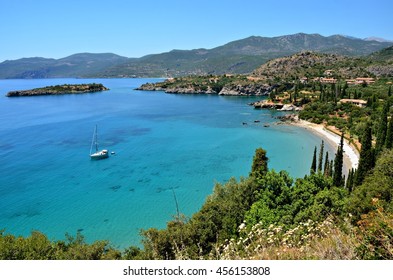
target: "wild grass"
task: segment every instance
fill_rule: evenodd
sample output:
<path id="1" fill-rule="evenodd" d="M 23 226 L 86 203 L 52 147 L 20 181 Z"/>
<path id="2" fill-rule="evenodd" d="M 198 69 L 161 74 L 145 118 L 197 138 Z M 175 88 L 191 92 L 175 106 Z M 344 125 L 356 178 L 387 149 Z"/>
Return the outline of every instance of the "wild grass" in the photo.
<path id="1" fill-rule="evenodd" d="M 282 227 L 278 225 L 270 225 L 266 228 L 261 224 L 256 224 L 249 230 L 244 223 L 239 227 L 240 238 L 236 240 L 234 239 L 228 240 L 226 244 L 222 245 L 216 256 L 220 259 L 228 260 L 229 259 L 246 259 L 251 260 L 255 259 L 274 260 L 278 260 L 282 259 L 289 260 L 314 259 L 356 259 L 356 242 L 353 236 L 353 229 L 349 223 L 345 223 L 345 229 L 339 228 L 335 223 L 332 216 L 319 223 L 310 220 L 303 223 L 299 223 L 296 227 L 286 230 Z"/>

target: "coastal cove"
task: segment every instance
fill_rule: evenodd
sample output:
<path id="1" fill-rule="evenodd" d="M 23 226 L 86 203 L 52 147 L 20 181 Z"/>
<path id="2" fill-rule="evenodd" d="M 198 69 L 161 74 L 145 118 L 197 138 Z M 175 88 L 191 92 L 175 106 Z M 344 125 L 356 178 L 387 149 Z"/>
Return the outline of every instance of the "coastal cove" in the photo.
<path id="1" fill-rule="evenodd" d="M 285 113 L 272 110 L 256 110 L 247 104 L 262 99 L 259 97 L 203 95 L 180 95 L 158 92 L 133 90 L 142 84 L 160 79 L 44 79 L 40 80 L 0 80 L 0 109 L 2 113 L 0 132 L 0 227 L 13 234 L 28 236 L 32 230 L 38 230 L 46 234 L 51 239 L 64 239 L 65 232 L 74 235 L 79 231 L 90 242 L 96 240 L 109 240 L 117 249 L 140 244 L 139 230 L 154 227 L 162 228 L 177 213 L 173 195 L 175 191 L 181 213 L 189 216 L 198 210 L 217 182 L 222 183 L 233 177 L 238 179 L 249 174 L 255 149 L 261 147 L 267 150 L 270 168 L 288 170 L 293 177 L 302 177 L 309 172 L 314 146 L 319 146 L 321 142 L 320 136 L 297 126 L 285 125 L 276 125 L 278 116 Z M 101 83 L 110 90 L 93 94 L 46 96 L 37 96 L 29 98 L 8 98 L 4 96 L 8 91 L 28 89 L 53 85 L 79 83 Z M 117 153 L 102 161 L 90 161 L 88 153 L 93 130 L 96 123 L 100 130 L 100 145 Z M 327 142 L 325 147 L 332 158 L 336 148 Z"/>

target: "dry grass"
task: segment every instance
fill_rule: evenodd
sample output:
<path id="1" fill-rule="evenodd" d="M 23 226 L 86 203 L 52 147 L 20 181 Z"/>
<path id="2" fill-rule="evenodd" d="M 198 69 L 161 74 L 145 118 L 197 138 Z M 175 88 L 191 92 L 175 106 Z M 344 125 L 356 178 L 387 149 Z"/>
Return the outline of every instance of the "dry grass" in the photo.
<path id="1" fill-rule="evenodd" d="M 329 218 L 319 224 L 312 221 L 300 224 L 292 229 L 285 231 L 279 226 L 271 225 L 267 228 L 263 228 L 260 224 L 255 225 L 249 232 L 244 225 L 240 226 L 241 237 L 237 240 L 229 240 L 225 245 L 220 248 L 219 259 L 241 259 L 288 260 L 311 259 L 327 260 L 340 259 L 357 259 L 355 249 L 357 246 L 352 227 L 347 223 L 345 224 L 346 232 L 335 225 L 332 218 Z"/>

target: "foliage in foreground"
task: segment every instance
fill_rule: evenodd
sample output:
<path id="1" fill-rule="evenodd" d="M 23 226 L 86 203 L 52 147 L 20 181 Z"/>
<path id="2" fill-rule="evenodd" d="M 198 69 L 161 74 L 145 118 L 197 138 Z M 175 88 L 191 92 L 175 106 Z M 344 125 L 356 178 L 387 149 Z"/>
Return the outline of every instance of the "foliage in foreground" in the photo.
<path id="1" fill-rule="evenodd" d="M 0 233 L 0 259 L 7 260 L 84 260 L 115 259 L 120 259 L 121 255 L 120 251 L 116 250 L 109 246 L 109 242 L 105 241 L 97 241 L 91 244 L 86 243 L 82 235 L 78 234 L 74 237 L 67 234 L 66 237 L 66 241 L 51 241 L 42 233 L 35 231 L 28 237 L 16 237 L 10 234 L 6 234 L 3 229 Z"/>
<path id="2" fill-rule="evenodd" d="M 144 233 L 145 257 L 157 259 L 326 259 L 392 259 L 393 254 L 392 221 L 393 223 L 391 193 L 393 189 L 389 182 L 393 182 L 393 173 L 390 169 L 393 165 L 393 151 L 384 151 L 379 158 L 374 171 L 368 174 L 362 185 L 354 187 L 355 191 L 351 192 L 341 185 L 335 186 L 331 176 L 326 176 L 319 171 L 294 182 L 286 172 L 267 171 L 267 167 L 261 159 L 267 155 L 262 150 L 255 153 L 253 169 L 249 178 L 238 183 L 234 180 L 223 186 L 217 185 L 213 194 L 198 213 L 189 220 L 179 223 L 169 222 L 167 229 L 162 230 L 150 229 Z M 252 196 L 253 203 L 243 204 L 241 209 L 234 206 L 241 200 L 247 189 Z M 223 221 L 232 221 L 224 226 Z"/>
<path id="3" fill-rule="evenodd" d="M 67 241 L 51 241 L 42 233 L 34 232 L 28 237 L 16 237 L 0 230 L 0 259 L 235 259 L 393 259 L 393 169 L 393 150 L 383 150 L 380 154 L 374 169 L 367 175 L 361 185 L 355 185 L 352 192 L 342 186 L 335 186 L 331 176 L 326 176 L 320 169 L 301 179 L 294 180 L 284 171 L 268 170 L 266 152 L 259 148 L 254 158 L 254 162 L 250 176 L 239 181 L 232 179 L 224 185 L 217 184 L 212 195 L 208 197 L 201 210 L 188 219 L 179 215 L 163 229 L 152 228 L 142 232 L 144 249 L 130 247 L 122 252 L 114 249 L 105 241 L 98 241 L 91 244 L 86 244 L 81 235 L 74 237 L 67 236 Z"/>

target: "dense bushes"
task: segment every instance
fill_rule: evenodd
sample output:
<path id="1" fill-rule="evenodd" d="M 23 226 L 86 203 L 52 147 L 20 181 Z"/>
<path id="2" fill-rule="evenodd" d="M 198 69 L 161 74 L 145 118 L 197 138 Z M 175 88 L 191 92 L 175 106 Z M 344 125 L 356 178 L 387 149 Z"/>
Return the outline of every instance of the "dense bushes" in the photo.
<path id="1" fill-rule="evenodd" d="M 385 152 L 378 161 L 375 170 L 368 175 L 361 186 L 355 187 L 355 191 L 351 193 L 343 187 L 335 187 L 330 176 L 326 176 L 319 171 L 294 182 L 285 171 L 277 172 L 273 170 L 261 173 L 254 170 L 268 170 L 263 163 L 267 162 L 266 153 L 261 149 L 256 152 L 250 178 L 237 182 L 233 179 L 225 185 L 217 185 L 213 194 L 207 200 L 202 209 L 187 222 L 183 223 L 183 236 L 175 235 L 170 222 L 167 229 L 159 231 L 165 238 L 166 246 L 161 245 L 162 237 L 145 239 L 145 253 L 160 247 L 163 251 L 149 255 L 164 259 L 169 257 L 180 258 L 206 259 L 213 258 L 233 259 L 242 258 L 336 258 L 340 259 L 387 258 L 393 254 L 392 249 L 392 204 L 393 151 Z M 374 202 L 377 196 L 380 207 L 376 210 Z M 299 238 L 296 246 L 291 238 Z M 375 232 L 382 236 L 371 238 Z M 352 225 L 347 222 L 351 216 Z M 157 232 L 152 229 L 144 233 L 152 232 Z M 372 253 L 365 248 L 372 248 Z M 292 245 L 288 248 L 289 240 Z"/>
<path id="2" fill-rule="evenodd" d="M 360 186 L 354 186 L 354 191 L 350 192 L 343 187 L 334 186 L 332 177 L 324 174 L 319 170 L 304 178 L 293 180 L 286 171 L 268 170 L 266 152 L 262 149 L 257 149 L 250 177 L 239 180 L 231 179 L 224 185 L 216 184 L 213 193 L 207 199 L 201 209 L 190 218 L 179 215 L 163 229 L 152 228 L 142 232 L 143 249 L 130 247 L 123 252 L 114 249 L 105 241 L 97 241 L 90 245 L 85 243 L 81 234 L 75 237 L 67 236 L 66 241 L 50 241 L 42 233 L 34 232 L 28 238 L 16 237 L 0 230 L 0 259 L 229 259 L 256 259 L 393 259 L 393 150 L 382 151 L 373 171 L 368 174 Z"/>
<path id="3" fill-rule="evenodd" d="M 75 238 L 66 234 L 66 241 L 51 241 L 42 233 L 35 231 L 28 237 L 16 237 L 10 234 L 6 234 L 3 229 L 0 233 L 0 259 L 7 260 L 88 260 L 111 259 L 121 259 L 121 252 L 110 247 L 107 241 L 97 241 L 92 244 L 85 243 L 83 236 L 78 233 Z"/>
<path id="4" fill-rule="evenodd" d="M 209 196 L 199 212 L 195 214 L 187 221 L 172 221 L 167 224 L 167 228 L 163 230 L 151 229 L 142 232 L 144 248 L 146 256 L 150 258 L 159 259 L 189 258 L 196 259 L 207 255 L 214 250 L 215 245 L 225 240 L 236 236 L 237 232 L 237 227 L 241 223 L 246 212 L 256 200 L 256 191 L 258 186 L 253 179 L 249 178 L 238 182 L 234 179 L 232 179 L 224 185 L 217 184 L 214 189 L 213 194 Z"/>
<path id="5" fill-rule="evenodd" d="M 378 199 L 381 206 L 389 212 L 393 212 L 393 205 L 392 201 L 393 197 L 393 150 L 385 150 L 379 158 L 373 171 L 370 175 L 366 177 L 362 184 L 356 188 L 351 195 L 348 207 L 348 211 L 354 215 L 354 220 L 359 220 L 362 214 L 366 214 L 374 209 L 373 201 L 374 197 Z"/>

